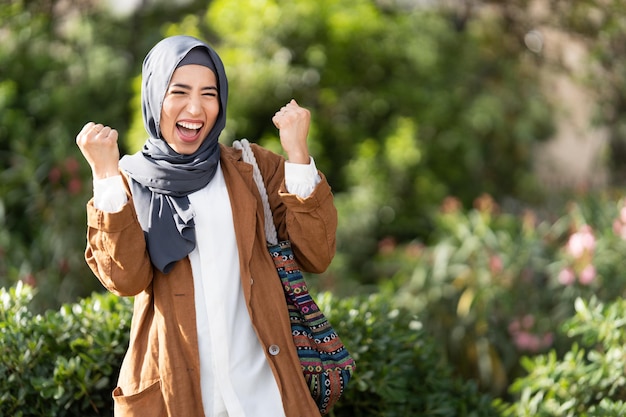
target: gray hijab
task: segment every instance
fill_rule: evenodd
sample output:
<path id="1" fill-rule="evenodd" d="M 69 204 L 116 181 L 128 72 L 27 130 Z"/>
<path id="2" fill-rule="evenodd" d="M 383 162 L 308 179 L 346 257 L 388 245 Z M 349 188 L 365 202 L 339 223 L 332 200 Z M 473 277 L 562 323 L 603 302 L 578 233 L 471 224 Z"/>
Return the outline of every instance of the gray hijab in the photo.
<path id="1" fill-rule="evenodd" d="M 228 85 L 222 61 L 212 48 L 198 39 L 188 36 L 172 36 L 164 39 L 155 45 L 143 61 L 141 98 L 144 125 L 149 135 L 141 151 L 124 157 L 120 161 L 120 166 L 131 178 L 130 185 L 137 214 L 144 233 L 150 257 L 154 266 L 165 273 L 170 271 L 175 262 L 185 257 L 194 249 L 196 244 L 193 214 L 188 195 L 205 187 L 214 176 L 218 166 L 220 155 L 218 139 L 225 125 Z M 186 64 L 204 64 L 216 73 L 220 106 L 220 111 L 214 126 L 198 150 L 191 155 L 183 155 L 174 151 L 163 139 L 160 130 L 160 119 L 162 103 L 172 75 L 177 67 Z"/>

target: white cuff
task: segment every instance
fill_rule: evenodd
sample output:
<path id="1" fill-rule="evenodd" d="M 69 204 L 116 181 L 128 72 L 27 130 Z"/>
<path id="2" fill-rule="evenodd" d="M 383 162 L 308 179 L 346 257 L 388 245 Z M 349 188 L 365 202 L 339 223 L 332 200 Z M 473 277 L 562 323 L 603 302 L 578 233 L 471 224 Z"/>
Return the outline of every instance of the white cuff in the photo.
<path id="1" fill-rule="evenodd" d="M 289 193 L 294 194 L 302 198 L 306 198 L 310 196 L 317 185 L 321 182 L 321 178 L 318 172 L 314 161 L 312 157 L 310 157 L 310 164 L 301 164 L 285 162 L 285 185 Z"/>
<path id="2" fill-rule="evenodd" d="M 102 179 L 96 179 L 93 181 L 94 193 L 94 206 L 98 209 L 110 213 L 118 212 L 121 210 L 128 200 L 121 175 L 114 176 Z"/>

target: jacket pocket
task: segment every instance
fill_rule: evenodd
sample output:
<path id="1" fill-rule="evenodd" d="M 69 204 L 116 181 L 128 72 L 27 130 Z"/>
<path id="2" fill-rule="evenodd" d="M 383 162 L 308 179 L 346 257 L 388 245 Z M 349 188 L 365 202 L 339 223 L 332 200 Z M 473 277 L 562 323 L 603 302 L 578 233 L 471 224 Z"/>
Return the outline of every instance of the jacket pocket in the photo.
<path id="1" fill-rule="evenodd" d="M 115 417 L 167 417 L 167 413 L 163 396 L 161 390 L 161 381 L 157 380 L 142 391 L 129 395 L 125 395 L 120 387 L 115 388 L 113 392 L 114 408 L 114 413 Z"/>

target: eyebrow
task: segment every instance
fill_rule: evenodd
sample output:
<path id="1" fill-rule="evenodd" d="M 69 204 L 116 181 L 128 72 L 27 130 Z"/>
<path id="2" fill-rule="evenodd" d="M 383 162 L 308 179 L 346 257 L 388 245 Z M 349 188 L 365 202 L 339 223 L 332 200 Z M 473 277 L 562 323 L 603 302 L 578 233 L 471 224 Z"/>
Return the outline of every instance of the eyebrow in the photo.
<path id="1" fill-rule="evenodd" d="M 170 86 L 170 88 L 175 88 L 192 89 L 192 87 L 188 85 L 180 83 L 175 83 Z M 201 88 L 202 91 L 209 90 L 213 90 L 217 91 L 217 87 L 215 86 L 206 86 Z"/>

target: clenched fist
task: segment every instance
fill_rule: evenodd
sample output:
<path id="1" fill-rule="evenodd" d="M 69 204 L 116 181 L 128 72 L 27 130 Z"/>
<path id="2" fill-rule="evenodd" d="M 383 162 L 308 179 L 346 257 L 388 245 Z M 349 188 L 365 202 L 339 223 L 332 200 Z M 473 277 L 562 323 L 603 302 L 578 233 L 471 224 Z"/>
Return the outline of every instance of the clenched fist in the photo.
<path id="1" fill-rule="evenodd" d="M 117 141 L 118 137 L 118 132 L 108 126 L 104 126 L 93 122 L 88 122 L 82 129 L 76 138 L 76 142 L 81 151 L 91 168 L 94 179 L 100 179 L 105 178 L 119 174 L 118 166 L 120 155 Z"/>
<path id="2" fill-rule="evenodd" d="M 275 126 L 279 129 L 279 133 L 281 144 L 288 156 L 288 161 L 294 163 L 309 164 L 310 159 L 307 142 L 307 138 L 310 124 L 310 112 L 305 108 L 300 107 L 294 99 L 284 106 L 276 113 L 272 119 Z"/>

